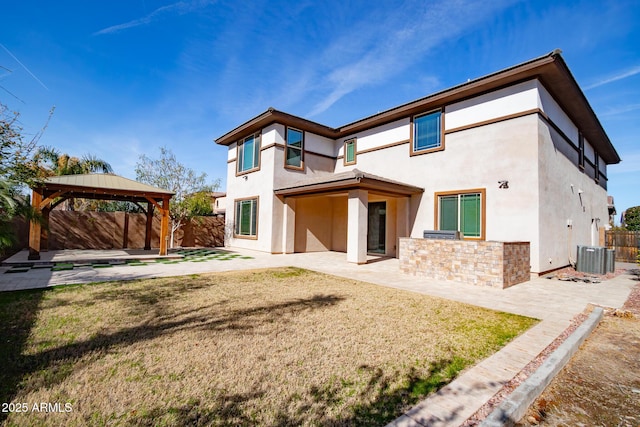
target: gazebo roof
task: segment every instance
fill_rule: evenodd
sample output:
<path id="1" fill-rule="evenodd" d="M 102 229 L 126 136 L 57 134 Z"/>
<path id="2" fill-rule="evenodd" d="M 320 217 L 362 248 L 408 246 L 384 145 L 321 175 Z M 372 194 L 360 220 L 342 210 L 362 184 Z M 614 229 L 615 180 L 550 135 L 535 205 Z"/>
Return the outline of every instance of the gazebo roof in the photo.
<path id="1" fill-rule="evenodd" d="M 56 192 L 63 192 L 66 197 L 71 197 L 97 199 L 113 199 L 135 201 L 145 201 L 149 199 L 162 199 L 173 196 L 173 192 L 112 174 L 80 174 L 74 175 L 53 176 L 46 179 L 35 187 L 42 190 L 45 197 Z"/>
<path id="2" fill-rule="evenodd" d="M 169 200 L 176 193 L 112 174 L 80 174 L 49 177 L 33 186 L 33 193 L 31 202 L 34 209 L 39 212 L 48 211 L 65 199 L 78 198 L 127 201 L 137 203 L 149 203 L 149 207 L 146 211 L 147 217 L 147 224 L 145 236 L 145 249 L 150 249 L 151 227 L 154 206 L 161 211 L 160 255 L 167 255 Z M 29 235 L 29 260 L 40 260 L 41 238 L 42 230 L 40 221 L 31 221 Z M 45 227 L 48 220 L 48 214 L 43 216 Z"/>

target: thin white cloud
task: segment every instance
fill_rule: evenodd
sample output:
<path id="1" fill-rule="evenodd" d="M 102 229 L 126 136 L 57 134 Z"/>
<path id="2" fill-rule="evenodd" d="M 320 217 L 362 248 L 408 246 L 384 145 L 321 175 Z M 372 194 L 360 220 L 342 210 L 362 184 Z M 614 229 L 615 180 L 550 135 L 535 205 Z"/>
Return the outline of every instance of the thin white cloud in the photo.
<path id="1" fill-rule="evenodd" d="M 208 5 L 214 3 L 214 1 L 200 0 L 202 1 L 181 1 L 164 6 L 158 8 L 141 18 L 133 20 L 120 24 L 107 27 L 92 34 L 95 35 L 101 35 L 119 32 L 127 29 L 151 23 L 161 18 L 162 16 L 175 13 L 180 14 L 184 14 Z"/>
<path id="2" fill-rule="evenodd" d="M 631 173 L 636 173 L 640 172 L 640 152 L 635 152 L 619 153 L 622 160 L 619 164 L 611 165 L 607 166 L 607 170 L 609 175 L 613 175 Z"/>
<path id="3" fill-rule="evenodd" d="M 324 55 L 326 67 L 325 77 L 322 82 L 328 94 L 315 104 L 308 115 L 312 117 L 325 111 L 344 96 L 362 87 L 384 81 L 401 72 L 420 60 L 431 50 L 443 42 L 458 36 L 496 11 L 512 3 L 511 1 L 484 3 L 463 0 L 434 2 L 418 1 L 398 10 L 396 14 L 386 15 L 380 23 L 368 17 L 363 20 L 371 31 L 362 31 L 362 26 L 354 26 L 352 31 L 328 47 Z M 341 65 L 333 68 L 336 63 Z"/>
<path id="4" fill-rule="evenodd" d="M 600 80 L 586 87 L 585 86 L 585 90 L 589 90 L 598 87 L 617 81 L 640 74 L 640 66 L 635 66 L 635 67 L 628 69 L 617 74 Z"/>
<path id="5" fill-rule="evenodd" d="M 615 116 L 619 115 L 638 110 L 640 110 L 640 103 L 635 103 L 637 104 L 633 104 L 625 105 L 610 109 L 599 115 L 602 117 L 608 117 Z"/>
<path id="6" fill-rule="evenodd" d="M 43 87 L 47 90 L 49 90 L 47 86 L 33 73 L 7 48 L 4 45 L 0 44 L 0 47 L 2 47 L 19 65 L 30 75 Z"/>

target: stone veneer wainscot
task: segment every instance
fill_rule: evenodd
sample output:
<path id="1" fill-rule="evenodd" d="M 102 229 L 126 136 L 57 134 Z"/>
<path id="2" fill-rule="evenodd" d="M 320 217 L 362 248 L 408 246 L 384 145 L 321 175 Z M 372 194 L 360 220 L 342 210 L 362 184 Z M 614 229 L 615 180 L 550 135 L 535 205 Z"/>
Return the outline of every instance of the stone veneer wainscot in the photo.
<path id="1" fill-rule="evenodd" d="M 478 285 L 505 288 L 530 280 L 530 247 L 529 242 L 512 242 L 428 239 L 401 238 L 399 256 L 400 268 L 403 273 L 427 277 L 439 280 L 449 280 Z"/>

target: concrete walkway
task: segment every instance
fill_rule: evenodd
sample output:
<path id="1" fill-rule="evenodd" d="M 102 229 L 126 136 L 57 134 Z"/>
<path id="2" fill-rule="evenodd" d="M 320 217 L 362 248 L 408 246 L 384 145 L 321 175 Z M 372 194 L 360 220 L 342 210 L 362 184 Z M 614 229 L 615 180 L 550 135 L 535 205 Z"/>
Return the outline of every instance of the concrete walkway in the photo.
<path id="1" fill-rule="evenodd" d="M 103 269 L 87 267 L 66 271 L 51 271 L 47 269 L 33 269 L 23 273 L 3 274 L 9 267 L 0 267 L 0 291 L 40 288 L 65 284 L 161 277 L 212 272 L 290 266 L 295 266 L 330 274 L 449 299 L 497 310 L 538 318 L 541 322 L 510 343 L 497 353 L 462 373 L 456 380 L 419 404 L 391 424 L 399 426 L 459 426 L 566 329 L 575 315 L 582 312 L 589 303 L 617 308 L 623 305 L 636 282 L 630 275 L 622 275 L 608 281 L 597 284 L 570 282 L 540 278 L 503 290 L 421 278 L 400 273 L 398 259 L 370 258 L 368 265 L 347 264 L 345 254 L 332 252 L 283 255 L 274 255 L 247 250 L 231 249 L 235 252 L 252 259 L 213 260 L 205 262 L 182 262 L 175 264 L 153 264 L 138 266 L 119 266 Z"/>

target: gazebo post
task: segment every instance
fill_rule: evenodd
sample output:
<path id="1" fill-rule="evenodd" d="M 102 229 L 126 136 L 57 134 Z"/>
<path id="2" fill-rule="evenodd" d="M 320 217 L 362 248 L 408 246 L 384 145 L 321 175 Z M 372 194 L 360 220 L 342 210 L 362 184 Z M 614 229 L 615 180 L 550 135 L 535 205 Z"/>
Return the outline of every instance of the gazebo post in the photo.
<path id="1" fill-rule="evenodd" d="M 161 222 L 160 245 L 160 250 L 159 255 L 163 256 L 167 255 L 168 251 L 168 230 L 169 208 L 169 197 L 164 197 L 162 202 L 161 209 Z"/>
<path id="2" fill-rule="evenodd" d="M 30 221 L 29 238 L 29 249 L 28 260 L 40 260 L 41 225 L 39 221 L 36 217 Z M 42 201 L 42 192 L 38 189 L 33 189 L 31 203 L 36 213 L 41 213 L 40 205 Z"/>
<path id="3" fill-rule="evenodd" d="M 153 221 L 154 205 L 150 202 L 147 203 L 146 218 L 145 240 L 144 249 L 149 250 L 151 249 L 151 245 L 152 229 Z"/>
<path id="4" fill-rule="evenodd" d="M 33 210 L 38 214 L 38 221 L 30 221 L 29 240 L 29 259 L 40 259 L 41 248 L 48 249 L 46 243 L 49 237 L 45 232 L 48 228 L 48 214 L 62 199 L 81 198 L 130 201 L 144 209 L 139 203 L 147 203 L 144 248 L 150 251 L 153 234 L 153 226 L 154 208 L 160 209 L 162 215 L 160 247 L 160 253 L 166 255 L 168 251 L 167 244 L 169 209 L 169 201 L 174 193 L 114 175 L 106 174 L 89 174 L 83 175 L 56 176 L 47 178 L 33 190 L 32 202 Z M 127 234 L 127 218 L 125 215 L 125 229 L 123 235 L 123 248 L 128 247 Z"/>
<path id="5" fill-rule="evenodd" d="M 49 250 L 49 240 L 48 242 L 49 234 L 48 229 L 49 220 L 51 209 L 51 204 L 49 203 L 41 209 L 43 224 L 47 224 L 47 227 L 41 227 L 41 230 L 40 234 L 41 238 L 40 245 L 40 251 L 45 251 L 45 252 Z"/>

